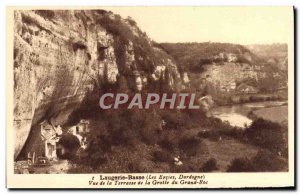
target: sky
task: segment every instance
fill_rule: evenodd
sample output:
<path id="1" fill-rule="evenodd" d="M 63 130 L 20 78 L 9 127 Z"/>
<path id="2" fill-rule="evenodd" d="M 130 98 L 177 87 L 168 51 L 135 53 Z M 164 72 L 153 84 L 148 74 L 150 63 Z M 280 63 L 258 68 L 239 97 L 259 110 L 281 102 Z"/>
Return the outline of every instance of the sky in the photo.
<path id="1" fill-rule="evenodd" d="M 170 42 L 174 43 L 179 42 L 223 42 L 243 44 L 260 44 L 287 43 L 292 38 L 293 26 L 293 22 L 292 7 L 107 7 L 106 9 L 120 15 L 125 18 L 129 16 L 133 18 L 137 23 L 141 30 L 146 32 L 150 38 L 157 42 Z"/>

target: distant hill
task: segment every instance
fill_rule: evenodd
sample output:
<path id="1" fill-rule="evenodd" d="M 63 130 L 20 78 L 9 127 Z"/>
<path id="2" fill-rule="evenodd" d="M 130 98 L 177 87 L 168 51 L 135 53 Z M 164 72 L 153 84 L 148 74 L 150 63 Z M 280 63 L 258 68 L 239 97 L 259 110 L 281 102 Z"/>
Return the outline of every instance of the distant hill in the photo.
<path id="1" fill-rule="evenodd" d="M 270 63 L 277 64 L 281 69 L 282 70 L 287 70 L 288 49 L 288 45 L 286 44 L 254 44 L 250 45 L 245 46 L 252 52 L 256 55 L 264 59 Z"/>
<path id="2" fill-rule="evenodd" d="M 279 88 L 286 87 L 287 81 L 287 53 L 287 46 L 283 44 L 265 45 L 251 45 L 245 46 L 237 44 L 206 42 L 201 43 L 162 43 L 158 45 L 168 54 L 174 58 L 182 75 L 187 75 L 190 80 L 189 85 L 190 89 L 198 91 L 204 95 L 206 94 L 215 95 L 215 98 L 222 98 L 223 95 L 230 95 L 241 92 L 238 89 L 241 84 L 260 92 L 272 92 Z"/>
<path id="3" fill-rule="evenodd" d="M 288 47 L 288 45 L 286 44 L 254 44 L 250 45 L 246 45 L 246 49 L 247 48 L 252 52 L 258 56 L 264 58 L 283 58 L 287 57 Z"/>
<path id="4" fill-rule="evenodd" d="M 255 55 L 245 47 L 241 45 L 236 44 L 224 43 L 218 43 L 204 42 L 202 43 L 161 43 L 160 46 L 170 55 L 175 59 L 177 63 L 179 68 L 184 71 L 191 72 L 199 72 L 199 73 L 203 71 L 203 65 L 216 63 L 229 62 L 245 63 L 252 64 L 256 64 L 262 62 L 262 59 L 261 59 Z"/>

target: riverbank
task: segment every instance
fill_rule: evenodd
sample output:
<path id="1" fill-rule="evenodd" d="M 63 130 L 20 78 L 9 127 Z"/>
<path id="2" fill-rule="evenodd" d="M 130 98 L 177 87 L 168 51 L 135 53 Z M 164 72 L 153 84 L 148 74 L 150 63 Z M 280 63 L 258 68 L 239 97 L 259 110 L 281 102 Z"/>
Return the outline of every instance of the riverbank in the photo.
<path id="1" fill-rule="evenodd" d="M 270 107 L 261 109 L 253 111 L 254 116 L 255 117 L 251 119 L 260 118 L 261 118 L 275 122 L 281 123 L 284 122 L 288 123 L 288 106 L 286 105 L 282 105 L 284 106 Z"/>
<path id="2" fill-rule="evenodd" d="M 242 104 L 249 103 L 263 102 L 274 101 L 287 101 L 288 99 L 288 97 L 287 90 L 284 91 L 272 93 L 265 93 L 245 94 L 226 94 L 219 96 L 214 97 L 214 101 L 216 102 L 217 106 L 226 106 Z"/>

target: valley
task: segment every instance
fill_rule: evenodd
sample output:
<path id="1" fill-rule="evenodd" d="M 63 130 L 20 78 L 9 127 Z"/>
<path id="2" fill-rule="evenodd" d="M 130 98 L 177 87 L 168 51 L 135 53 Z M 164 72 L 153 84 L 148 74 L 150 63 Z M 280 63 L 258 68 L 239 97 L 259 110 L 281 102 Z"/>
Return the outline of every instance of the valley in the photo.
<path id="1" fill-rule="evenodd" d="M 15 173 L 97 173 L 204 172 L 279 172 L 288 170 L 288 159 L 287 118 L 287 93 L 288 89 L 287 72 L 287 44 L 263 45 L 244 45 L 228 43 L 205 42 L 199 43 L 156 43 L 138 25 L 132 18 L 123 18 L 119 15 L 106 10 L 20 10 L 14 12 L 14 105 Z M 148 108 L 133 106 L 129 109 L 116 108 L 112 109 L 100 109 L 99 100 L 102 95 L 118 93 L 129 96 L 155 93 L 193 94 L 197 109 L 169 110 L 154 103 Z"/>

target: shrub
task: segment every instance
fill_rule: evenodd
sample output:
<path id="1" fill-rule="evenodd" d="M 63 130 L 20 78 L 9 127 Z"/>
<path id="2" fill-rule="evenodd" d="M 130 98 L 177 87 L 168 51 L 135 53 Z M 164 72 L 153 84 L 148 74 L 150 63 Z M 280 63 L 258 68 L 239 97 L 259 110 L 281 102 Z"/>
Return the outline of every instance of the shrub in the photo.
<path id="1" fill-rule="evenodd" d="M 142 160 L 144 159 L 138 161 L 134 161 L 127 166 L 129 172 L 132 173 L 146 173 L 153 172 L 154 166 L 155 165 L 152 161 L 146 160 Z"/>
<path id="2" fill-rule="evenodd" d="M 171 169 L 170 167 L 171 172 L 176 173 L 182 173 L 195 172 L 199 172 L 198 161 L 196 160 L 191 160 L 193 159 L 188 160 L 184 160 L 182 157 L 181 162 L 182 160 L 183 164 L 178 166 L 176 165 L 171 165 Z"/>
<path id="3" fill-rule="evenodd" d="M 173 159 L 171 154 L 169 153 L 171 152 L 165 151 L 154 151 L 152 155 L 153 157 L 153 161 L 156 162 L 172 162 Z"/>
<path id="4" fill-rule="evenodd" d="M 190 126 L 197 126 L 195 125 L 199 126 L 203 125 L 203 123 L 206 119 L 206 114 L 204 110 L 200 108 L 201 109 L 185 109 L 181 112 L 184 114 L 186 114 L 189 120 L 190 124 L 188 122 L 187 125 Z"/>
<path id="5" fill-rule="evenodd" d="M 76 153 L 79 147 L 80 147 L 80 143 L 79 139 L 75 136 L 71 134 L 64 134 L 66 135 L 62 135 L 62 136 L 58 142 L 58 144 L 62 146 L 66 151 L 61 157 L 69 158 L 69 159 L 73 157 Z"/>
<path id="6" fill-rule="evenodd" d="M 278 152 L 283 152 L 285 149 L 287 142 L 285 141 L 283 128 L 280 125 L 280 124 L 259 118 L 253 122 L 252 122 L 251 126 L 246 129 L 245 133 L 248 140 L 249 141 L 254 144 L 257 145 L 261 146 L 262 148 L 266 148 L 273 152 L 277 153 Z"/>
<path id="7" fill-rule="evenodd" d="M 133 129 L 129 129 L 123 130 L 120 134 L 121 136 L 120 140 L 122 141 L 118 143 L 121 143 L 121 145 L 125 145 L 129 146 L 134 147 L 138 144 L 139 144 L 141 140 L 140 135 L 138 131 L 134 130 L 134 127 Z"/>
<path id="8" fill-rule="evenodd" d="M 159 143 L 159 144 L 162 148 L 167 150 L 170 151 L 174 151 L 175 147 L 176 147 L 176 143 L 174 139 L 171 139 L 173 138 L 169 136 L 165 136 Z"/>
<path id="9" fill-rule="evenodd" d="M 211 132 L 206 130 L 201 130 L 203 131 L 198 132 L 197 136 L 201 138 L 207 138 L 211 137 Z"/>
<path id="10" fill-rule="evenodd" d="M 254 172 L 256 171 L 255 167 L 250 159 L 246 158 L 237 158 L 232 161 L 231 162 L 227 170 L 227 172 Z"/>
<path id="11" fill-rule="evenodd" d="M 100 150 L 104 153 L 112 151 L 111 150 L 112 145 L 112 141 L 108 136 L 102 135 L 96 135 L 98 136 L 91 137 L 91 139 L 86 150 L 87 152 L 94 153 Z"/>
<path id="12" fill-rule="evenodd" d="M 166 121 L 166 125 L 165 128 L 169 130 L 183 130 L 189 128 L 190 128 L 191 121 L 187 114 L 184 113 L 180 111 L 176 111 L 172 112 L 168 111 L 163 111 L 162 114 L 162 118 Z"/>
<path id="13" fill-rule="evenodd" d="M 182 152 L 188 156 L 195 156 L 199 150 L 201 141 L 196 137 L 185 137 L 178 141 L 178 147 Z"/>
<path id="14" fill-rule="evenodd" d="M 273 153 L 269 151 L 265 150 L 260 150 L 252 159 L 244 158 L 238 158 L 233 160 L 229 166 L 227 170 L 229 172 L 275 172 L 287 170 L 287 164 L 284 160 L 279 158 Z"/>
<path id="15" fill-rule="evenodd" d="M 81 165 L 86 165 L 91 167 L 95 170 L 98 166 L 107 162 L 107 159 L 105 154 L 112 151 L 112 142 L 109 136 L 102 135 L 98 134 L 99 135 L 90 136 L 88 139 L 88 145 L 86 149 L 81 151 L 75 163 Z"/>
<path id="16" fill-rule="evenodd" d="M 139 114 L 139 117 L 143 118 L 143 123 L 141 129 L 141 135 L 144 143 L 149 144 L 156 144 L 159 139 L 159 135 L 162 129 L 160 128 L 161 124 L 161 117 L 155 112 L 147 113 L 143 112 L 145 113 L 143 115 Z"/>
<path id="17" fill-rule="evenodd" d="M 134 115 L 132 110 L 122 110 L 118 111 L 112 110 L 113 111 L 108 111 L 104 112 L 103 118 L 107 123 L 109 131 L 108 133 L 108 137 L 113 145 L 133 145 L 136 143 L 139 133 L 143 121 L 136 118 L 133 122 L 135 116 Z"/>
<path id="18" fill-rule="evenodd" d="M 100 152 L 96 152 L 94 153 L 89 155 L 85 158 L 84 158 L 88 164 L 90 166 L 94 169 L 96 169 L 100 166 L 98 165 L 101 165 L 107 162 L 107 159 L 104 154 Z"/>
<path id="19" fill-rule="evenodd" d="M 220 137 L 230 137 L 235 138 L 241 140 L 243 140 L 244 132 L 244 130 L 240 128 L 231 126 L 228 122 L 222 122 L 220 119 L 216 118 L 208 118 L 207 121 L 206 126 L 212 126 L 213 130 L 206 130 L 198 132 L 198 137 L 206 138 L 210 138 L 212 140 L 219 140 Z"/>
<path id="20" fill-rule="evenodd" d="M 256 120 L 257 119 L 257 115 L 254 113 L 255 112 L 251 110 L 248 114 L 247 117 L 253 120 Z"/>
<path id="21" fill-rule="evenodd" d="M 218 170 L 217 163 L 217 162 L 215 158 L 212 158 L 210 159 L 204 163 L 200 169 L 201 172 L 210 172 L 216 170 Z"/>
<path id="22" fill-rule="evenodd" d="M 273 153 L 269 151 L 263 150 L 262 150 L 257 153 L 257 154 L 253 159 L 253 163 L 255 164 L 256 168 L 257 171 L 264 172 L 269 172 L 280 171 L 284 170 L 287 165 L 283 160 L 279 158 Z"/>

